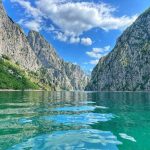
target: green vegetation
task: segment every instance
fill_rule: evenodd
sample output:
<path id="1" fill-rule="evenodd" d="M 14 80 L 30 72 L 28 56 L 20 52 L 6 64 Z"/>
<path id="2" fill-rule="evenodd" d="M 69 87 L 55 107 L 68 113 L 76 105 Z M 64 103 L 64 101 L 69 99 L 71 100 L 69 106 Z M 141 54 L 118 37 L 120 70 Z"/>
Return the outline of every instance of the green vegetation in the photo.
<path id="1" fill-rule="evenodd" d="M 17 64 L 13 64 L 8 57 L 2 56 L 2 58 L 0 58 L 0 89 L 40 89 L 37 83 L 36 82 L 32 82 L 32 81 L 26 73 L 25 71 L 21 70 Z"/>

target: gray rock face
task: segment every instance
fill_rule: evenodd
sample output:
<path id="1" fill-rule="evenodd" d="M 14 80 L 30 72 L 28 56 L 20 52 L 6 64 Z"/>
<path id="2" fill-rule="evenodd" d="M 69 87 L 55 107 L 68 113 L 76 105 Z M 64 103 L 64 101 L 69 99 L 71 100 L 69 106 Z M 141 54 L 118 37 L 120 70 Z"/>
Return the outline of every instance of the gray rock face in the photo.
<path id="1" fill-rule="evenodd" d="M 27 38 L 30 44 L 30 45 L 34 51 L 39 60 L 42 62 L 43 67 L 47 68 L 51 68 L 60 69 L 61 71 L 61 67 L 62 61 L 56 53 L 55 49 L 46 41 L 42 35 L 40 35 L 40 33 L 34 31 L 30 31 Z"/>
<path id="2" fill-rule="evenodd" d="M 9 18 L 6 13 L 4 9 L 1 0 L 0 3 L 0 55 L 6 55 L 10 58 L 15 62 L 16 62 L 22 66 L 24 68 L 31 71 L 36 71 L 40 67 L 40 63 L 36 57 L 35 53 L 32 50 L 25 35 L 20 27 Z"/>
<path id="3" fill-rule="evenodd" d="M 80 66 L 72 64 L 72 63 L 65 62 L 64 65 L 66 74 L 68 77 L 70 81 L 72 86 L 73 86 L 75 90 L 84 90 L 89 81 L 89 77 L 86 75 L 85 74 L 81 68 L 80 67 Z"/>
<path id="4" fill-rule="evenodd" d="M 95 68 L 94 69 L 92 73 L 91 81 L 90 82 L 86 88 L 87 90 L 110 91 L 121 91 L 129 90 L 127 91 L 138 90 L 150 90 L 150 9 L 149 9 L 141 15 L 130 27 L 126 29 L 124 33 L 119 38 L 115 47 L 106 57 L 101 58 L 99 62 Z"/>
<path id="5" fill-rule="evenodd" d="M 27 38 L 31 46 L 37 57 L 40 61 L 42 64 L 42 68 L 43 66 L 46 70 L 45 71 L 46 75 L 45 79 L 49 81 L 52 85 L 56 85 L 58 89 L 60 88 L 70 90 L 84 90 L 85 86 L 87 85 L 88 79 L 88 78 L 79 66 L 69 63 L 64 62 L 57 54 L 55 50 L 52 45 L 49 44 L 44 38 L 44 37 L 37 32 L 33 31 L 30 31 Z"/>

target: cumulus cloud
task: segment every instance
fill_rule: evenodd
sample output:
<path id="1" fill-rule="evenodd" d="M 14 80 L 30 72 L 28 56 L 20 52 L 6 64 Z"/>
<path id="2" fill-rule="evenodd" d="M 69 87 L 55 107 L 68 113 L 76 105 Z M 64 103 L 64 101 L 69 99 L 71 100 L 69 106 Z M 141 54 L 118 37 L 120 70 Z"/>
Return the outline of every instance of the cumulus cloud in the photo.
<path id="1" fill-rule="evenodd" d="M 102 57 L 102 54 L 96 53 L 95 54 L 92 50 L 91 52 L 86 52 L 87 55 L 93 58 L 98 58 Z"/>
<path id="2" fill-rule="evenodd" d="M 42 16 L 43 16 L 41 11 L 37 8 L 33 7 L 29 1 L 21 0 L 11 0 L 11 2 L 16 3 L 17 3 L 22 6 L 25 10 L 26 18 L 22 19 L 19 20 L 18 23 L 31 30 L 40 31 L 42 28 L 42 21 L 43 23 Z"/>
<path id="3" fill-rule="evenodd" d="M 100 58 L 107 55 L 110 51 L 110 46 L 106 46 L 102 48 L 93 48 L 92 51 L 89 51 L 85 53 L 90 57 L 95 59 L 93 60 L 92 60 L 88 63 L 93 64 L 97 64 Z"/>
<path id="4" fill-rule="evenodd" d="M 92 45 L 93 42 L 92 42 L 91 38 L 82 38 L 81 40 L 81 44 L 88 46 L 88 45 Z"/>
<path id="5" fill-rule="evenodd" d="M 124 29 L 132 23 L 134 22 L 137 17 L 137 15 L 131 16 L 124 16 L 118 17 L 113 15 L 116 10 L 116 8 L 108 4 L 104 3 L 84 2 L 80 0 L 74 0 L 76 1 L 68 0 L 36 0 L 33 6 L 29 1 L 21 0 L 11 0 L 11 2 L 14 2 L 20 4 L 26 11 L 26 13 L 34 18 L 33 20 L 39 20 L 43 22 L 47 21 L 45 20 L 49 20 L 54 24 L 52 25 L 56 25 L 59 30 L 63 35 L 67 36 L 68 41 L 72 43 L 76 43 L 80 41 L 81 44 L 89 45 L 93 42 L 89 39 L 81 39 L 80 36 L 85 32 L 91 29 L 95 28 L 99 28 L 107 31 L 112 30 L 120 30 Z M 57 38 L 60 39 L 62 38 Z"/>
<path id="6" fill-rule="evenodd" d="M 37 8 L 57 25 L 64 31 L 67 32 L 71 32 L 77 35 L 81 34 L 85 31 L 89 30 L 95 27 L 97 27 L 101 28 L 105 30 L 118 29 L 124 28 L 129 25 L 134 21 L 137 16 L 128 17 L 128 16 L 117 17 L 113 16 L 113 13 L 116 9 L 110 5 L 104 3 L 84 2 L 78 1 L 80 2 L 76 2 L 64 0 L 63 1 L 59 0 L 39 0 L 35 3 L 37 4 Z"/>
<path id="7" fill-rule="evenodd" d="M 55 33 L 57 39 L 64 42 L 68 41 L 68 37 L 62 33 L 58 31 L 53 32 Z"/>
<path id="8" fill-rule="evenodd" d="M 99 62 L 99 59 L 95 59 L 97 60 L 92 60 L 88 63 L 90 64 L 95 65 Z"/>
<path id="9" fill-rule="evenodd" d="M 45 28 L 46 30 L 47 31 L 51 31 L 49 32 L 54 31 L 55 31 L 55 27 L 53 25 L 48 25 L 50 26 Z"/>
<path id="10" fill-rule="evenodd" d="M 73 35 L 70 39 L 70 43 L 80 43 L 80 38 L 78 37 L 73 37 Z"/>
<path id="11" fill-rule="evenodd" d="M 90 57 L 95 58 L 99 58 L 99 59 L 104 56 L 108 54 L 110 50 L 110 46 L 106 46 L 103 48 L 93 48 L 92 51 L 89 51 L 85 53 Z"/>
<path id="12" fill-rule="evenodd" d="M 36 20 L 30 20 L 20 19 L 17 23 L 24 26 L 25 27 L 31 30 L 38 31 L 40 31 L 42 29 L 41 24 L 41 22 Z"/>
<path id="13" fill-rule="evenodd" d="M 110 51 L 110 46 L 108 46 L 110 45 L 106 46 L 102 48 L 93 48 L 92 52 L 97 53 L 106 53 Z"/>
<path id="14" fill-rule="evenodd" d="M 32 6 L 30 2 L 25 0 L 9 0 L 14 3 L 18 3 L 20 5 L 24 8 L 26 13 L 30 16 L 37 18 L 35 19 L 41 18 L 42 15 L 40 10 L 37 8 Z"/>
<path id="15" fill-rule="evenodd" d="M 23 7 L 26 11 L 27 14 L 28 12 L 28 15 L 32 15 L 34 17 L 39 17 L 41 14 L 40 10 L 37 8 L 33 7 L 29 1 L 23 0 L 10 0 L 11 2 L 16 3 L 17 3 Z"/>
<path id="16" fill-rule="evenodd" d="M 31 30 L 38 31 L 42 30 L 41 29 L 41 27 L 40 22 L 34 21 L 36 20 L 30 20 L 32 21 L 28 21 L 24 22 L 24 26 Z"/>

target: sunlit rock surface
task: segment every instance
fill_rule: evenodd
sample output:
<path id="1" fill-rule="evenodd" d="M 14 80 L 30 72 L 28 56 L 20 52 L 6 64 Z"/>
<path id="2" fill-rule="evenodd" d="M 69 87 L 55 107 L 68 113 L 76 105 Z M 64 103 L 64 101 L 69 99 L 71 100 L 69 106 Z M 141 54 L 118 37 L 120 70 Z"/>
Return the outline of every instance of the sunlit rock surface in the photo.
<path id="1" fill-rule="evenodd" d="M 94 69 L 92 73 L 91 81 L 90 82 L 86 89 L 88 90 L 109 91 L 126 91 L 124 90 L 130 91 L 137 90 L 135 91 L 142 90 L 150 90 L 150 9 L 149 9 L 143 13 L 129 28 L 127 28 L 117 41 L 116 45 L 112 51 L 107 56 L 100 59 L 98 64 L 97 65 Z"/>

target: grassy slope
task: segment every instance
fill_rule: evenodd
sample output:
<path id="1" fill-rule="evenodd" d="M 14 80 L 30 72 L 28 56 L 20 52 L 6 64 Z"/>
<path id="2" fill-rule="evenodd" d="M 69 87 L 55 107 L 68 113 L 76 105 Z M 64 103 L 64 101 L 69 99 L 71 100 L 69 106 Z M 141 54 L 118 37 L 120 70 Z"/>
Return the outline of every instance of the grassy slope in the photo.
<path id="1" fill-rule="evenodd" d="M 25 73 L 25 72 L 20 69 L 19 66 L 16 65 L 12 63 L 8 60 L 2 59 L 0 59 L 0 89 L 39 89 L 39 86 L 35 83 L 31 81 Z"/>

